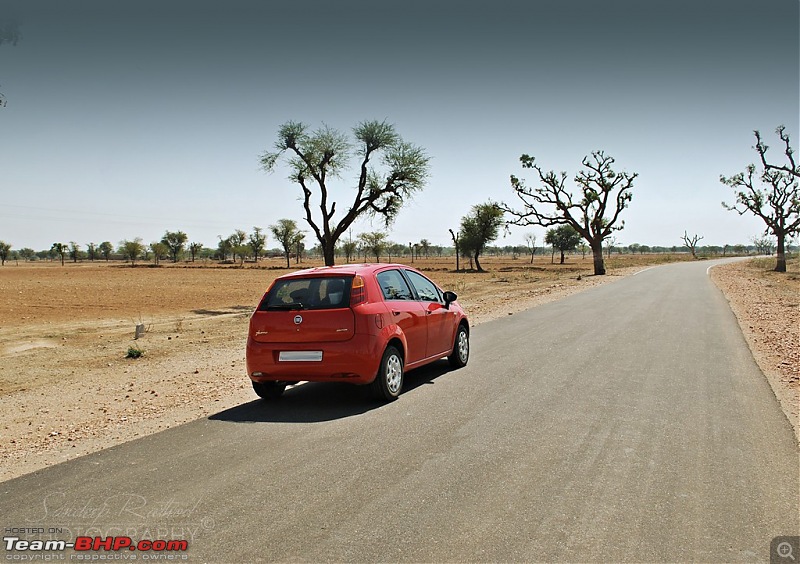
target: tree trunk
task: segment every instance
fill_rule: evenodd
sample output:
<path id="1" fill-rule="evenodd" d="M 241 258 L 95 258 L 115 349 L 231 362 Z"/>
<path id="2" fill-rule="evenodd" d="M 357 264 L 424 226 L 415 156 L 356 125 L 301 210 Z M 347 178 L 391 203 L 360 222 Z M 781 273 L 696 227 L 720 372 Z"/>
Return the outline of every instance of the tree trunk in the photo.
<path id="1" fill-rule="evenodd" d="M 478 272 L 485 272 L 481 266 L 479 262 L 479 253 L 477 250 L 474 255 L 475 265 Z"/>
<path id="2" fill-rule="evenodd" d="M 602 244 L 602 240 L 600 240 L 595 243 L 590 243 L 593 252 L 594 274 L 597 275 L 605 275 L 606 271 L 604 265 L 603 253 Z"/>
<path id="3" fill-rule="evenodd" d="M 325 266 L 335 266 L 335 241 L 323 241 L 321 245 L 322 249 Z"/>
<path id="4" fill-rule="evenodd" d="M 560 250 L 560 264 L 562 264 L 563 265 L 565 261 L 565 254 L 563 250 Z"/>
<path id="5" fill-rule="evenodd" d="M 776 266 L 774 270 L 777 272 L 786 272 L 787 270 L 785 250 L 785 234 L 781 232 L 781 233 L 776 234 L 777 240 L 777 262 Z"/>
<path id="6" fill-rule="evenodd" d="M 290 268 L 290 253 L 287 249 L 285 253 L 286 263 L 286 267 L 287 269 Z"/>

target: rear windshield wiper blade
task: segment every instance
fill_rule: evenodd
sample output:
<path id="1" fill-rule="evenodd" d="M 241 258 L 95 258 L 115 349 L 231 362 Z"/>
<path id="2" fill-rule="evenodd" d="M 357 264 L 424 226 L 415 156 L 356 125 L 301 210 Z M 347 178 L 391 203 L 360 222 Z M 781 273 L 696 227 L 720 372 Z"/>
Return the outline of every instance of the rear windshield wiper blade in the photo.
<path id="1" fill-rule="evenodd" d="M 298 302 L 297 303 L 287 304 L 272 305 L 268 305 L 266 309 L 269 310 L 301 310 L 306 308 L 302 303 Z"/>

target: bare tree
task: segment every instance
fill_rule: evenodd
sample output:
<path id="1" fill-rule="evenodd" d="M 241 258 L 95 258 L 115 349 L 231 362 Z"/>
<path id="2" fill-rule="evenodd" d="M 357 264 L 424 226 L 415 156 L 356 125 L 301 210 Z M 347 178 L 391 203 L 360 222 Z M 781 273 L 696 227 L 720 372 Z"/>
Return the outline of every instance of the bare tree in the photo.
<path id="1" fill-rule="evenodd" d="M 378 216 L 384 219 L 386 226 L 392 222 L 407 199 L 423 187 L 428 174 L 429 158 L 421 148 L 406 142 L 396 133 L 394 126 L 385 122 L 365 121 L 354 127 L 355 151 L 346 135 L 325 125 L 311 134 L 305 124 L 290 121 L 280 127 L 275 147 L 278 151 L 261 155 L 261 166 L 267 171 L 272 171 L 280 157 L 287 152 L 291 155 L 289 162 L 292 172 L 289 178 L 301 186 L 306 220 L 320 243 L 325 264 L 329 266 L 334 265 L 336 243 L 356 219 L 364 215 Z M 336 220 L 336 202 L 332 200 L 328 179 L 340 175 L 354 153 L 359 162 L 359 173 L 353 200 L 341 218 Z M 383 171 L 370 167 L 371 158 L 382 154 Z M 312 205 L 312 197 L 316 190 L 319 206 Z M 313 210 L 318 208 L 320 213 L 316 217 Z"/>
<path id="2" fill-rule="evenodd" d="M 558 175 L 553 171 L 545 172 L 535 162 L 534 158 L 524 153 L 520 158 L 523 168 L 536 170 L 541 184 L 540 188 L 530 188 L 520 179 L 511 174 L 512 188 L 525 207 L 521 212 L 502 204 L 501 208 L 515 218 L 510 223 L 523 226 L 536 225 L 547 227 L 558 225 L 570 225 L 588 242 L 593 254 L 595 275 L 606 274 L 603 259 L 603 242 L 608 236 L 624 227 L 624 221 L 617 223 L 621 213 L 628 205 L 632 197 L 631 189 L 637 173 L 616 172 L 611 168 L 615 160 L 601 151 L 595 151 L 581 161 L 585 170 L 577 172 L 574 181 L 578 186 L 579 196 L 575 196 L 565 188 L 567 173 L 563 172 Z"/>
<path id="3" fill-rule="evenodd" d="M 689 248 L 694 259 L 697 259 L 696 248 L 698 241 L 705 238 L 696 234 L 692 236 L 688 236 L 687 230 L 682 237 L 682 238 L 686 247 Z"/>
<path id="4" fill-rule="evenodd" d="M 765 170 L 777 170 L 785 172 L 797 178 L 800 178 L 800 167 L 795 162 L 792 149 L 790 143 L 790 137 L 785 131 L 786 127 L 782 125 L 776 128 L 776 132 L 785 145 L 784 152 L 789 162 L 789 166 L 783 165 L 774 165 L 767 162 L 766 158 L 766 154 L 769 147 L 764 143 L 758 130 L 753 131 L 757 140 L 756 149 L 759 154 L 762 164 Z"/>
<path id="5" fill-rule="evenodd" d="M 534 256 L 536 251 L 536 245 L 537 237 L 532 233 L 526 233 L 524 236 L 525 243 L 530 253 L 530 264 L 533 264 L 534 260 Z"/>
<path id="6" fill-rule="evenodd" d="M 773 239 L 768 236 L 764 235 L 760 237 L 754 236 L 751 240 L 756 249 L 757 254 L 772 255 L 773 251 L 775 245 Z"/>
<path id="7" fill-rule="evenodd" d="M 618 242 L 617 238 L 615 236 L 611 236 L 606 239 L 607 254 L 607 258 L 611 257 L 612 250 L 616 247 L 615 246 Z"/>
<path id="8" fill-rule="evenodd" d="M 733 189 L 736 197 L 736 203 L 731 205 L 722 202 L 723 207 L 740 215 L 750 213 L 762 219 L 766 226 L 764 235 L 773 234 L 777 240 L 777 259 L 775 271 L 786 272 L 785 240 L 800 232 L 800 172 L 794 160 L 789 137 L 785 132 L 785 128 L 781 126 L 776 130 L 785 144 L 785 153 L 791 166 L 781 166 L 771 165 L 766 162 L 766 153 L 768 148 L 762 141 L 758 131 L 754 132 L 757 140 L 756 150 L 759 154 L 764 168 L 758 177 L 763 189 L 755 184 L 756 168 L 753 164 L 748 165 L 745 172 L 729 177 L 720 176 L 720 181 Z"/>
<path id="9" fill-rule="evenodd" d="M 456 271 L 458 272 L 460 269 L 459 260 L 460 252 L 459 243 L 460 237 L 460 233 L 455 233 L 452 229 L 448 229 L 451 235 L 454 245 L 455 249 L 456 261 Z"/>

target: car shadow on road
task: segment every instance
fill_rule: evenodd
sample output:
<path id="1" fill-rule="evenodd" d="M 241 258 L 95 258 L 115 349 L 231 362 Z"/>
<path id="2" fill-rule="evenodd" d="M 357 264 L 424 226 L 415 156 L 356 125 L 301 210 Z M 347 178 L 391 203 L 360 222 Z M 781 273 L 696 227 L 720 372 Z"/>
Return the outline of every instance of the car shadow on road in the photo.
<path id="1" fill-rule="evenodd" d="M 363 414 L 390 404 L 373 399 L 367 386 L 357 386 L 346 384 L 309 382 L 295 387 L 288 388 L 280 399 L 267 401 L 258 399 L 220 412 L 209 417 L 210 420 L 244 423 L 309 423 L 330 421 Z M 427 384 L 433 384 L 435 380 L 453 370 L 445 359 L 431 364 L 405 374 L 404 389 L 398 401 L 402 401 L 407 394 Z"/>

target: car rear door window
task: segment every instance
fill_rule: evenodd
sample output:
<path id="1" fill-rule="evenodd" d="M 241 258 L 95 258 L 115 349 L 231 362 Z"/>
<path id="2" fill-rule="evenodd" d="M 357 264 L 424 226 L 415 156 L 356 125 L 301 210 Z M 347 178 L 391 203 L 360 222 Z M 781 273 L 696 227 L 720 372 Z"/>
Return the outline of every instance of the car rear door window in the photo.
<path id="1" fill-rule="evenodd" d="M 405 272 L 416 291 L 420 301 L 435 302 L 442 302 L 441 294 L 435 284 L 423 276 L 413 271 L 407 270 Z"/>
<path id="2" fill-rule="evenodd" d="M 415 300 L 414 296 L 406 281 L 402 275 L 398 270 L 387 270 L 377 274 L 376 279 L 380 287 L 385 300 Z"/>

